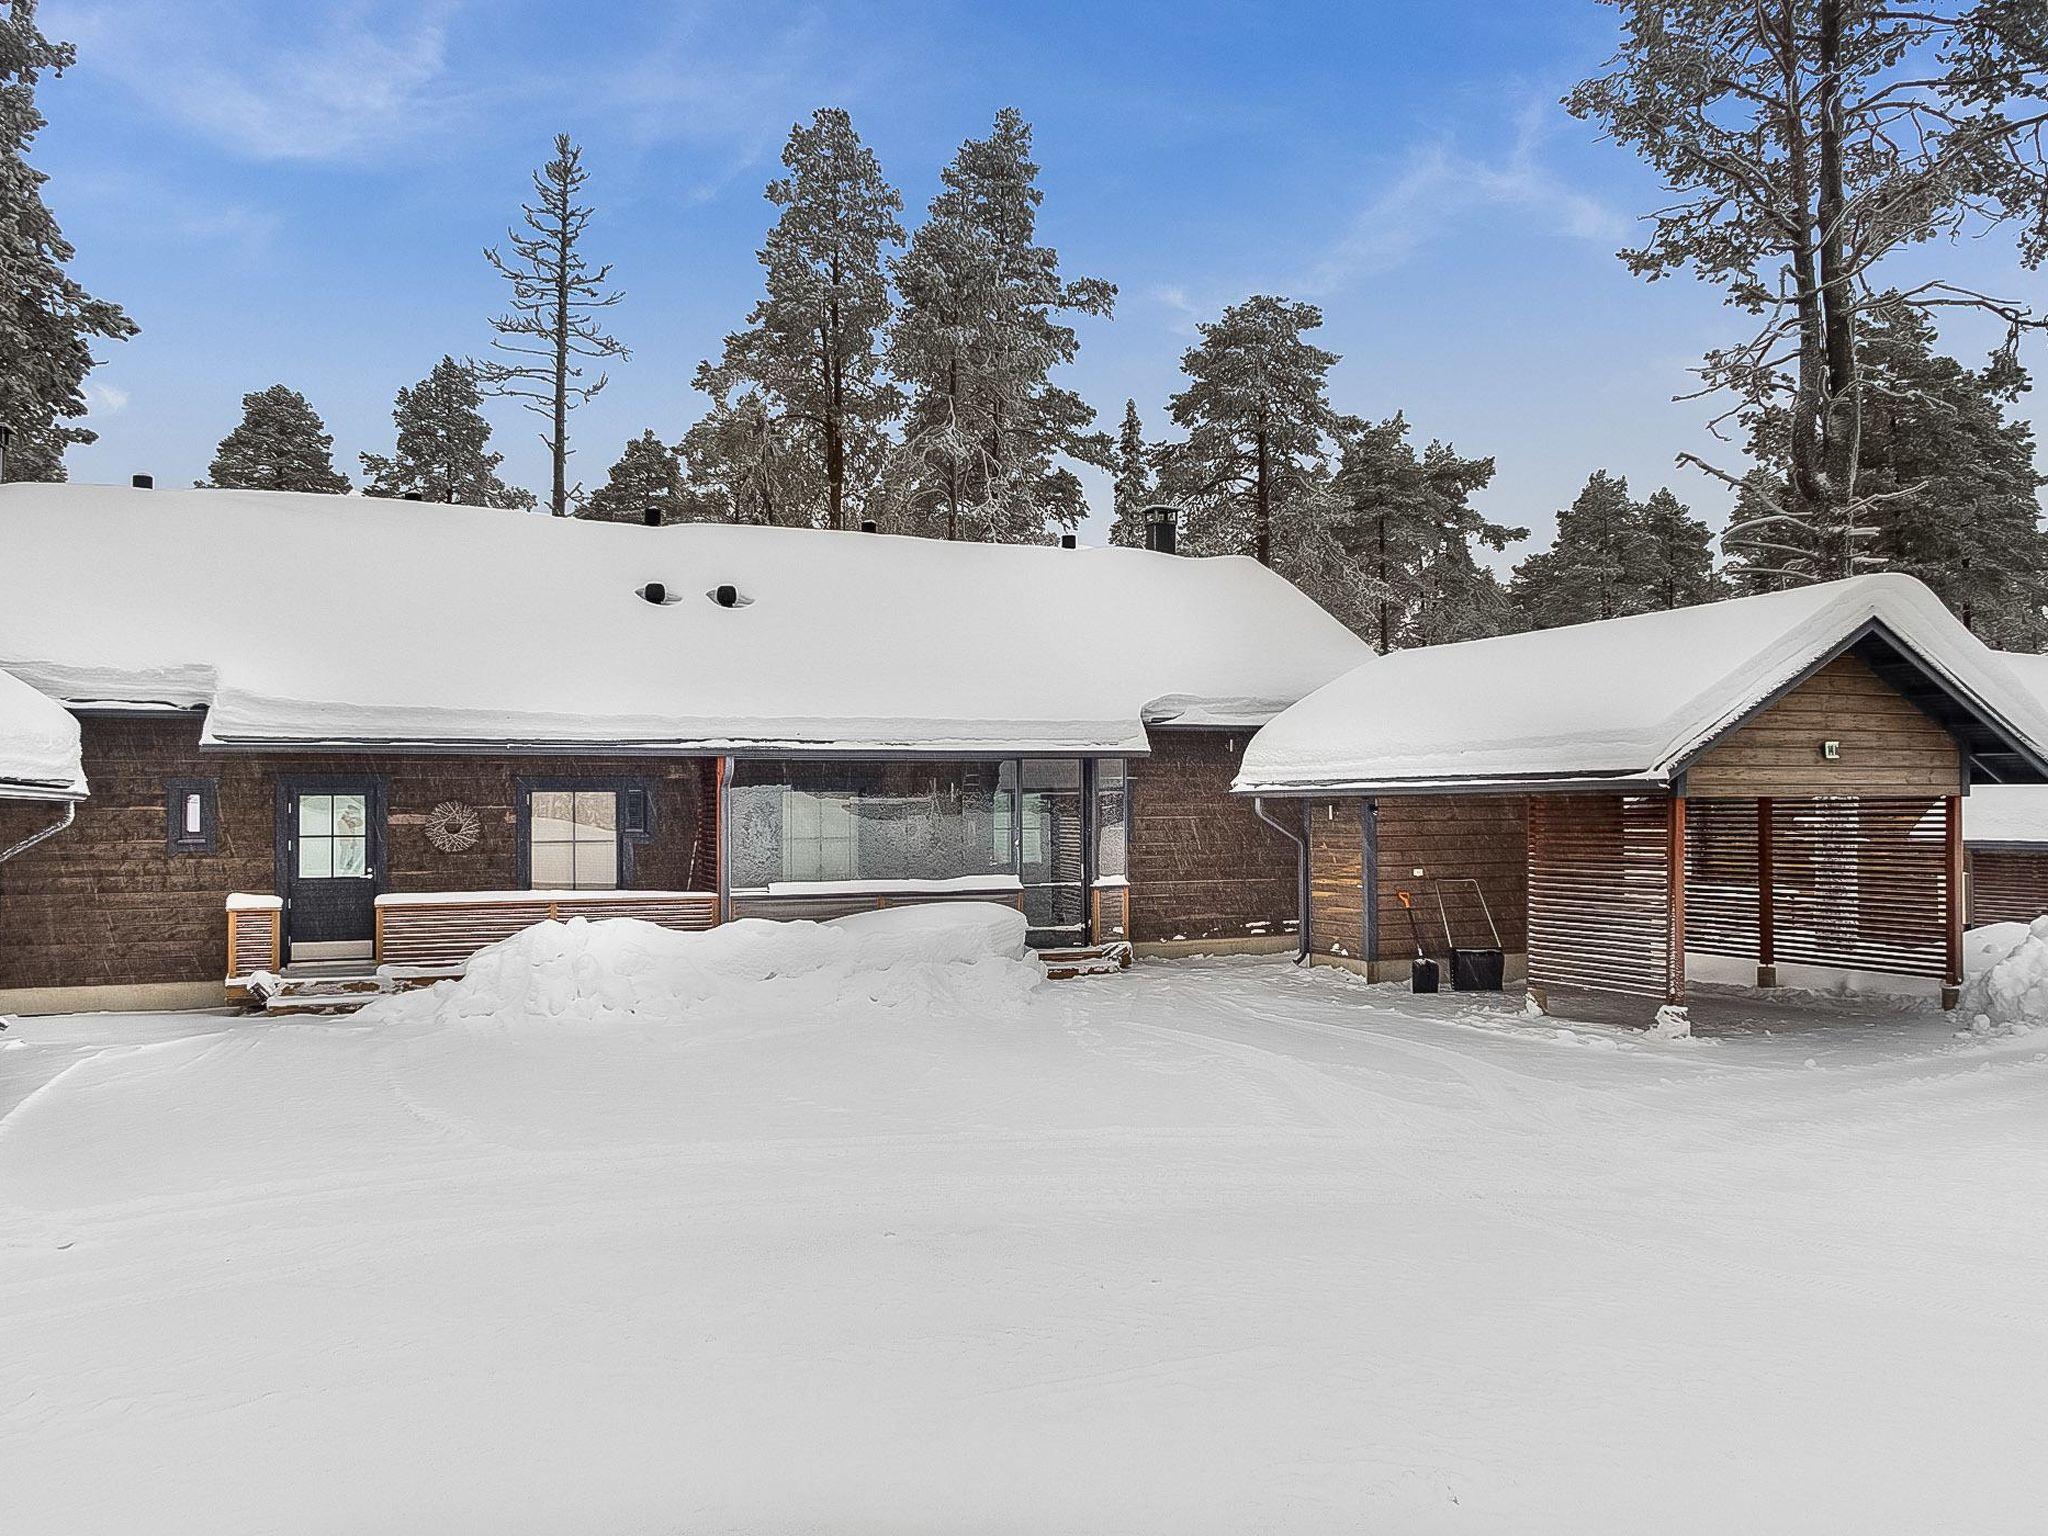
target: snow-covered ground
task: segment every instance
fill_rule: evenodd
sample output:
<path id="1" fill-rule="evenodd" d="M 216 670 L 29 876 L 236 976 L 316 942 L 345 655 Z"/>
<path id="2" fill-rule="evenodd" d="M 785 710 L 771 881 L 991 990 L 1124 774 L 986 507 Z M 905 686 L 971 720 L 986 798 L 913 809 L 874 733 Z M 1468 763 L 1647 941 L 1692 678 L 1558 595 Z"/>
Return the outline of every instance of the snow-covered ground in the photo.
<path id="1" fill-rule="evenodd" d="M 838 941 L 805 959 L 744 934 L 686 960 L 652 940 L 554 933 L 520 976 L 498 969 L 495 1012 L 452 989 L 351 1020 L 279 1023 L 228 1016 L 28 1018 L 0 1037 L 0 1528 L 36 1532 L 1174 1531 L 1598 1532 L 2039 1531 L 2048 1501 L 2048 1034 L 1969 1040 L 1925 1004 L 1865 999 L 1699 1009 L 1747 1031 L 1678 1042 L 1518 1016 L 1514 999 L 1425 998 L 1267 959 L 1148 963 L 1121 977 L 1024 989 L 1016 961 L 909 938 L 878 972 Z"/>

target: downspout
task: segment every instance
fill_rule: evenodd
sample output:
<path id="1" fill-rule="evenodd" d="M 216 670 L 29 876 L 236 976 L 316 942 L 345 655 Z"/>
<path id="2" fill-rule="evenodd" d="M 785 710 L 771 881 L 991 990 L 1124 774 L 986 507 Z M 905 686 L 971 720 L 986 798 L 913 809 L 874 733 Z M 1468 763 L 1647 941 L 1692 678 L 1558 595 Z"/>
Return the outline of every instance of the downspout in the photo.
<path id="1" fill-rule="evenodd" d="M 48 839 L 70 827 L 75 820 L 76 802 L 67 802 L 62 818 L 55 823 L 0 851 L 0 863 L 26 852 Z"/>
<path id="2" fill-rule="evenodd" d="M 1259 819 L 1280 832 L 1297 846 L 1298 854 L 1297 924 L 1298 940 L 1296 963 L 1300 964 L 1308 959 L 1310 941 L 1309 918 L 1310 864 L 1306 838 L 1267 813 L 1263 796 L 1253 796 L 1253 811 Z"/>

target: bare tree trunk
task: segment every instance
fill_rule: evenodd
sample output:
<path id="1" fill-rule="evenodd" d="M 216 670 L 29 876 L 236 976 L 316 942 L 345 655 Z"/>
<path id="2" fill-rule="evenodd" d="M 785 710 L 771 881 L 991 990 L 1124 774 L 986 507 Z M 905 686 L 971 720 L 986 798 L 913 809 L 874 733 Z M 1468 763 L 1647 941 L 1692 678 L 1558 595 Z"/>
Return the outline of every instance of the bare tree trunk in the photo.
<path id="1" fill-rule="evenodd" d="M 1819 222 L 1820 301 L 1827 390 L 1821 426 L 1829 489 L 1842 517 L 1838 576 L 1854 573 L 1853 514 L 1857 415 L 1860 408 L 1854 333 L 1854 296 L 1845 258 L 1845 204 L 1842 138 L 1840 55 L 1843 0 L 1821 0 L 1818 12 L 1818 82 L 1819 180 L 1816 199 Z"/>
<path id="2" fill-rule="evenodd" d="M 569 359 L 569 283 L 570 241 L 567 222 L 565 218 L 558 239 L 558 266 L 556 280 L 556 298 L 551 452 L 552 466 L 551 516 L 566 517 L 566 425 Z"/>

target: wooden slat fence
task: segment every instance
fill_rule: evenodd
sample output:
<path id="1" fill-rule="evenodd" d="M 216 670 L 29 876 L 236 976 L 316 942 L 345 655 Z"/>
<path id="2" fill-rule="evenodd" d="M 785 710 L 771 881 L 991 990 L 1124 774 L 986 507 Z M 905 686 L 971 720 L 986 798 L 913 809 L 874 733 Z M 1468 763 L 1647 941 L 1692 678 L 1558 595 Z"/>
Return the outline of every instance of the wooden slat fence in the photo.
<path id="1" fill-rule="evenodd" d="M 1947 904 L 1950 873 L 1945 842 L 1944 803 L 1940 798 L 1777 799 L 1773 806 L 1777 960 L 1940 978 L 1948 968 Z"/>
<path id="2" fill-rule="evenodd" d="M 659 893 L 624 891 L 566 899 L 499 895 L 481 899 L 455 892 L 427 903 L 415 899 L 378 905 L 375 955 L 378 964 L 418 966 L 456 966 L 465 962 L 477 951 L 543 921 L 584 917 L 593 921 L 611 918 L 635 918 L 679 931 L 701 931 L 718 925 L 718 905 L 715 893 Z"/>
<path id="3" fill-rule="evenodd" d="M 281 966 L 281 909 L 274 907 L 232 908 L 228 911 L 227 976 L 231 979 L 247 977 L 259 971 L 277 971 Z"/>
<path id="4" fill-rule="evenodd" d="M 1566 795 L 1531 797 L 1528 824 L 1529 980 L 1537 984 L 1662 998 L 1668 994 L 1672 977 L 1670 905 L 1669 801 L 1660 796 Z"/>
<path id="5" fill-rule="evenodd" d="M 2048 913 L 2048 849 L 2030 850 L 1978 848 L 1969 853 L 1968 920 L 1973 925 L 2001 922 L 2029 922 Z"/>

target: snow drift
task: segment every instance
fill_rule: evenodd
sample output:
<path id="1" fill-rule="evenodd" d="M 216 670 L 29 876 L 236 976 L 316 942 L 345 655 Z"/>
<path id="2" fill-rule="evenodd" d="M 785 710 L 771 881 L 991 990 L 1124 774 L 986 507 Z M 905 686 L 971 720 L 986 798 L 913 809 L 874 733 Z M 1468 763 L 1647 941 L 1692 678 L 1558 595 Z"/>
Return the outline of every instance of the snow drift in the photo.
<path id="1" fill-rule="evenodd" d="M 2048 917 L 2040 917 L 2029 925 L 2003 924 L 1981 932 L 1987 940 L 1993 933 L 2011 941 L 2003 956 L 1987 968 L 1975 968 L 1961 999 L 1961 1011 L 1975 1033 L 1987 1035 L 2019 1034 L 2048 1023 Z"/>
<path id="2" fill-rule="evenodd" d="M 545 921 L 476 954 L 461 978 L 376 1003 L 357 1016 L 376 1023 L 491 1027 L 671 1025 L 701 1017 L 763 1012 L 818 1014 L 865 1008 L 995 1012 L 1011 1010 L 1043 977 L 1042 967 L 1026 952 L 1026 917 L 1014 908 L 982 903 L 950 903 L 864 913 L 826 923 L 742 920 L 702 933 L 682 933 L 634 919 Z"/>

